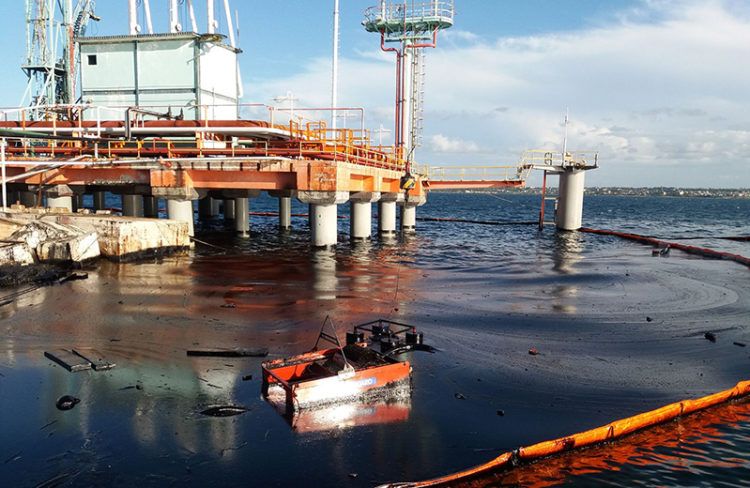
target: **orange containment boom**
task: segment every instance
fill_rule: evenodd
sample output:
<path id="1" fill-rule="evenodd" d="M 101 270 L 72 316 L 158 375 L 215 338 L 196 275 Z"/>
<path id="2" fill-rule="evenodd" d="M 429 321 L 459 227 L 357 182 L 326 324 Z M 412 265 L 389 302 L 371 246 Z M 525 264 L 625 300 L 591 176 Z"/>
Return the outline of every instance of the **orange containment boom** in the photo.
<path id="1" fill-rule="evenodd" d="M 457 483 L 466 482 L 479 475 L 485 475 L 504 469 L 510 469 L 524 462 L 528 462 L 555 455 L 578 448 L 588 447 L 617 439 L 647 428 L 714 406 L 739 398 L 750 395 L 750 381 L 741 381 L 732 388 L 696 399 L 684 400 L 653 410 L 615 421 L 603 426 L 569 436 L 539 443 L 502 454 L 487 463 L 459 472 L 430 480 L 417 482 L 401 482 L 384 485 L 393 488 L 416 488 L 442 486 L 449 486 Z"/>
<path id="2" fill-rule="evenodd" d="M 729 253 L 706 248 L 665 241 L 651 237 L 609 230 L 605 230 L 581 227 L 578 231 L 589 233 L 604 235 L 614 236 L 660 247 L 667 247 L 677 249 L 690 254 L 700 255 L 705 257 L 735 261 L 746 266 L 750 267 L 750 258 L 737 254 Z M 738 240 L 743 238 L 734 238 Z"/>

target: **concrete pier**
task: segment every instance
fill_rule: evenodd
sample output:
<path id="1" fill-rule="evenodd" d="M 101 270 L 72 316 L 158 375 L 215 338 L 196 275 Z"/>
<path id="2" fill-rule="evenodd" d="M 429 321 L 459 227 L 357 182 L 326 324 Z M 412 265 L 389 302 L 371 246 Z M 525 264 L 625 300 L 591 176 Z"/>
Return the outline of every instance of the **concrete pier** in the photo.
<path id="1" fill-rule="evenodd" d="M 283 196 L 279 198 L 279 227 L 282 229 L 287 229 L 291 228 L 291 197 Z"/>
<path id="2" fill-rule="evenodd" d="M 222 199 L 212 198 L 211 199 L 211 213 L 212 217 L 218 216 L 218 215 L 222 213 Z"/>
<path id="3" fill-rule="evenodd" d="M 350 194 L 350 236 L 352 240 L 365 240 L 370 238 L 372 233 L 372 203 L 380 199 L 380 192 L 357 192 Z"/>
<path id="4" fill-rule="evenodd" d="M 401 228 L 402 232 L 415 232 L 416 228 L 416 209 L 417 205 L 407 204 L 403 204 L 400 209 L 400 216 Z"/>
<path id="5" fill-rule="evenodd" d="M 102 210 L 106 209 L 106 192 L 102 191 L 94 191 L 93 196 L 94 210 Z"/>
<path id="6" fill-rule="evenodd" d="M 223 199 L 223 215 L 225 220 L 235 220 L 235 201 L 232 199 Z"/>
<path id="7" fill-rule="evenodd" d="M 560 173 L 559 186 L 558 206 L 555 218 L 556 228 L 563 230 L 578 230 L 582 225 L 582 217 L 585 179 L 585 171 L 568 169 Z"/>
<path id="8" fill-rule="evenodd" d="M 123 216 L 134 217 L 144 217 L 144 200 L 142 195 L 134 194 L 125 194 L 121 196 L 122 200 L 122 212 Z"/>
<path id="9" fill-rule="evenodd" d="M 214 208 L 211 196 L 210 198 L 207 196 L 200 199 L 198 203 L 198 214 L 200 219 L 211 219 L 214 215 Z"/>
<path id="10" fill-rule="evenodd" d="M 52 208 L 62 208 L 68 211 L 68 212 L 72 212 L 73 210 L 72 196 L 63 196 L 55 197 L 47 196 L 47 207 Z"/>
<path id="11" fill-rule="evenodd" d="M 167 207 L 169 219 L 180 221 L 188 224 L 188 235 L 192 237 L 194 234 L 194 224 L 193 203 L 189 200 L 171 200 L 167 200 Z"/>
<path id="12" fill-rule="evenodd" d="M 239 197 L 234 199 L 235 205 L 235 229 L 238 234 L 243 237 L 248 237 L 250 228 L 249 215 L 249 197 Z"/>
<path id="13" fill-rule="evenodd" d="M 395 234 L 397 230 L 396 211 L 396 199 L 389 196 L 387 197 L 384 195 L 378 203 L 378 230 L 380 234 Z"/>
<path id="14" fill-rule="evenodd" d="M 158 199 L 153 196 L 143 196 L 143 213 L 145 217 L 150 218 L 158 218 Z"/>
<path id="15" fill-rule="evenodd" d="M 20 203 L 28 208 L 34 208 L 36 205 L 36 193 L 31 191 L 20 191 Z"/>
<path id="16" fill-rule="evenodd" d="M 333 246 L 337 244 L 338 230 L 337 206 L 342 203 L 346 202 L 349 198 L 349 194 L 345 192 L 305 191 L 298 192 L 298 198 L 301 202 L 310 204 L 310 222 L 311 242 L 314 247 L 324 247 Z"/>

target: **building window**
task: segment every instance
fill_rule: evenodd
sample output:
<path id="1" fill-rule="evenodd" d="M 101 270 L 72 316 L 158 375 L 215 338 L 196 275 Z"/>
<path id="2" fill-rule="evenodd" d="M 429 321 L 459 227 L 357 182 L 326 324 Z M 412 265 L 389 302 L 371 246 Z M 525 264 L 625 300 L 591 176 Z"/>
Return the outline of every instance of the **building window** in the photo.
<path id="1" fill-rule="evenodd" d="M 95 55 L 88 55 L 88 65 L 97 65 L 97 56 Z"/>

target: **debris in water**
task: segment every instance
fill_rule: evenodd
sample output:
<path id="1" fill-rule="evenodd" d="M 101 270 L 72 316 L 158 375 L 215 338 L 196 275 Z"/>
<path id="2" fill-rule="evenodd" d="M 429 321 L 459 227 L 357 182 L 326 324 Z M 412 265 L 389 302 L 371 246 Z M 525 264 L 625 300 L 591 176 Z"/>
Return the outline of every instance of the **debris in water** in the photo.
<path id="1" fill-rule="evenodd" d="M 349 473 L 349 477 L 353 479 L 356 479 L 358 477 L 358 473 Z"/>
<path id="2" fill-rule="evenodd" d="M 741 347 L 746 347 L 746 344 L 744 343 L 735 341 L 735 342 L 732 343 L 735 345 Z"/>
<path id="3" fill-rule="evenodd" d="M 102 354 L 95 350 L 89 350 L 81 352 L 80 350 L 73 349 L 73 353 L 79 356 L 83 359 L 91 363 L 92 366 L 95 371 L 99 371 L 108 370 L 113 368 L 117 365 L 103 358 Z"/>
<path id="4" fill-rule="evenodd" d="M 466 398 L 463 394 L 459 393 L 455 393 L 454 396 L 457 399 L 461 400 L 465 400 Z"/>
<path id="5" fill-rule="evenodd" d="M 530 356 L 531 355 L 535 356 L 539 354 L 539 351 L 534 347 L 530 348 L 528 352 Z"/>
<path id="6" fill-rule="evenodd" d="M 654 319 L 649 316 L 647 316 L 646 319 L 647 322 L 652 322 L 653 320 Z"/>
<path id="7" fill-rule="evenodd" d="M 72 409 L 76 404 L 80 403 L 80 399 L 74 397 L 69 395 L 64 395 L 57 400 L 56 405 L 56 409 L 63 411 Z"/>
<path id="8" fill-rule="evenodd" d="M 44 351 L 44 356 L 62 366 L 70 372 L 77 372 L 91 369 L 91 362 L 88 361 L 70 351 L 64 349 L 60 349 L 53 352 Z"/>
<path id="9" fill-rule="evenodd" d="M 239 406 L 227 405 L 225 406 L 219 406 L 211 407 L 200 412 L 202 414 L 207 416 L 220 417 L 225 417 L 238 415 L 249 411 L 249 409 L 245 407 Z"/>
<path id="10" fill-rule="evenodd" d="M 253 377 L 252 374 L 250 374 L 242 377 L 242 381 L 247 381 L 252 380 Z"/>
<path id="11" fill-rule="evenodd" d="M 715 334 L 711 332 L 706 332 L 704 335 L 705 339 L 709 340 L 710 342 L 715 343 L 717 339 Z"/>
<path id="12" fill-rule="evenodd" d="M 81 273 L 77 273 L 73 272 L 75 273 L 70 273 L 65 276 L 64 276 L 58 280 L 58 284 L 62 284 L 66 282 L 71 281 L 83 280 L 88 279 L 88 273 L 83 272 Z"/>
<path id="13" fill-rule="evenodd" d="M 231 303 L 226 303 L 221 305 L 220 307 L 223 308 L 236 308 L 236 305 L 237 304 L 229 302 Z"/>
<path id="14" fill-rule="evenodd" d="M 268 348 L 253 348 L 249 349 L 236 348 L 232 349 L 197 350 L 187 350 L 187 356 L 214 357 L 264 357 L 268 355 Z"/>
<path id="15" fill-rule="evenodd" d="M 497 416 L 503 416 L 505 415 L 505 411 L 501 409 L 500 409 L 496 411 Z"/>

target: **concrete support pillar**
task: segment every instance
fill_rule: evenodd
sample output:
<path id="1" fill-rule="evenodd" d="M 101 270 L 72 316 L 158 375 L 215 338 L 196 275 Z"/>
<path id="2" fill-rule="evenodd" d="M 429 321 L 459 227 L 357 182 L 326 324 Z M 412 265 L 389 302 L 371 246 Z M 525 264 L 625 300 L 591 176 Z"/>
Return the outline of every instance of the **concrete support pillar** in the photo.
<path id="1" fill-rule="evenodd" d="M 32 208 L 36 206 L 36 193 L 29 191 L 20 191 L 20 203 L 24 205 L 24 206 L 28 208 Z"/>
<path id="2" fill-rule="evenodd" d="M 211 198 L 211 213 L 212 217 L 219 216 L 217 215 L 221 214 L 222 201 L 221 199 Z"/>
<path id="3" fill-rule="evenodd" d="M 282 229 L 289 229 L 291 226 L 291 197 L 281 196 L 279 199 L 279 227 Z"/>
<path id="4" fill-rule="evenodd" d="M 93 193 L 94 210 L 102 210 L 106 209 L 106 200 L 105 195 L 107 194 L 103 191 L 97 191 Z"/>
<path id="5" fill-rule="evenodd" d="M 395 234 L 397 229 L 396 224 L 396 200 L 382 200 L 378 202 L 378 230 L 380 234 Z"/>
<path id="6" fill-rule="evenodd" d="M 223 214 L 225 220 L 235 220 L 235 201 L 232 199 L 223 199 Z"/>
<path id="7" fill-rule="evenodd" d="M 400 211 L 400 216 L 401 228 L 402 232 L 415 232 L 416 228 L 416 205 L 405 204 L 401 206 Z"/>
<path id="8" fill-rule="evenodd" d="M 298 194 L 299 201 L 310 204 L 310 220 L 311 242 L 314 247 L 326 247 L 336 245 L 337 241 L 338 231 L 337 206 L 342 203 L 346 202 L 349 198 L 349 194 L 345 192 L 301 191 Z"/>
<path id="9" fill-rule="evenodd" d="M 358 192 L 350 194 L 350 237 L 354 240 L 365 240 L 370 238 L 372 233 L 372 203 L 379 200 L 381 196 L 379 192 Z"/>
<path id="10" fill-rule="evenodd" d="M 64 208 L 69 212 L 73 212 L 73 207 L 72 196 L 60 196 L 56 197 L 48 196 L 47 199 L 47 207 L 52 208 Z"/>
<path id="11" fill-rule="evenodd" d="M 57 185 L 46 190 L 47 198 L 47 207 L 52 208 L 63 208 L 70 212 L 73 212 L 73 204 L 72 199 L 74 192 L 66 185 Z"/>
<path id="12" fill-rule="evenodd" d="M 207 196 L 199 200 L 198 207 L 198 213 L 200 219 L 209 219 L 214 216 L 213 211 L 213 205 L 211 197 Z"/>
<path id="13" fill-rule="evenodd" d="M 194 236 L 194 223 L 193 204 L 191 200 L 171 200 L 167 200 L 168 218 L 175 220 L 185 222 L 188 224 L 189 232 L 190 237 Z"/>
<path id="14" fill-rule="evenodd" d="M 330 204 L 323 203 L 319 204 L 312 204 L 310 225 L 311 233 L 311 240 L 314 247 L 326 247 L 336 245 L 337 241 L 337 227 L 338 223 L 337 214 L 337 204 Z"/>
<path id="15" fill-rule="evenodd" d="M 134 217 L 144 217 L 144 203 L 143 196 L 138 194 L 126 194 L 122 196 L 122 212 L 123 216 Z"/>
<path id="16" fill-rule="evenodd" d="M 566 170 L 560 173 L 558 203 L 557 212 L 555 216 L 556 228 L 563 230 L 578 230 L 582 225 L 582 218 L 585 175 L 585 171 L 581 170 Z"/>
<path id="17" fill-rule="evenodd" d="M 248 237 L 250 228 L 249 215 L 249 197 L 239 197 L 234 199 L 235 221 L 235 229 L 238 234 L 243 237 Z"/>
<path id="18" fill-rule="evenodd" d="M 144 217 L 151 218 L 158 218 L 158 199 L 153 196 L 143 196 L 143 213 Z"/>

